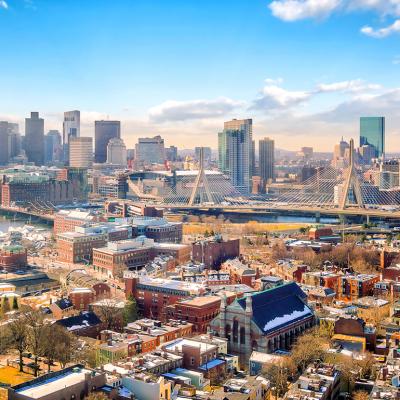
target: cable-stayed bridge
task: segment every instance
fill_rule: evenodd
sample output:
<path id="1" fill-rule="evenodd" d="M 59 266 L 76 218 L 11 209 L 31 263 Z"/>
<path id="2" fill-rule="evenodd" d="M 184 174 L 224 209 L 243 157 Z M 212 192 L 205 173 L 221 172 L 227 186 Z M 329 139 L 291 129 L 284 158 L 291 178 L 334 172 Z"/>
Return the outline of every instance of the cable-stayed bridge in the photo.
<path id="1" fill-rule="evenodd" d="M 134 194 L 142 201 L 146 202 L 152 200 L 164 208 L 186 210 L 206 209 L 239 210 L 251 212 L 274 211 L 294 211 L 338 215 L 360 215 L 395 218 L 400 218 L 400 187 L 382 178 L 385 174 L 375 175 L 370 171 L 364 171 L 356 165 L 353 158 L 354 150 L 354 144 L 351 139 L 350 148 L 350 158 L 347 165 L 342 168 L 335 168 L 331 166 L 318 170 L 314 175 L 302 183 L 294 184 L 275 184 L 267 187 L 267 193 L 262 195 L 242 194 L 232 185 L 230 179 L 222 174 L 214 171 L 206 171 L 200 156 L 200 169 L 195 173 L 184 175 L 172 185 L 168 186 L 161 195 L 152 197 L 145 193 L 141 196 L 136 189 Z"/>

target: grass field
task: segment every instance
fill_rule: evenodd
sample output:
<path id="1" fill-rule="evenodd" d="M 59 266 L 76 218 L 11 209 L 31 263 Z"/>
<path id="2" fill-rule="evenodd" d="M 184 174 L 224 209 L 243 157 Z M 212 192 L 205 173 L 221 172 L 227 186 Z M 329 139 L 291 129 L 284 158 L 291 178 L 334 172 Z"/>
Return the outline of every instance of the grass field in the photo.
<path id="1" fill-rule="evenodd" d="M 306 223 L 261 223 L 257 222 L 239 223 L 205 223 L 190 222 L 183 224 L 183 234 L 202 234 L 206 231 L 224 232 L 228 232 L 234 234 L 258 234 L 267 232 L 272 233 L 276 232 L 297 231 L 302 227 L 310 225 Z"/>
<path id="2" fill-rule="evenodd" d="M 19 372 L 18 369 L 17 369 L 13 367 L 8 366 L 4 367 L 0 367 L 0 382 L 4 384 L 16 385 L 30 380 L 34 378 L 33 375 Z"/>

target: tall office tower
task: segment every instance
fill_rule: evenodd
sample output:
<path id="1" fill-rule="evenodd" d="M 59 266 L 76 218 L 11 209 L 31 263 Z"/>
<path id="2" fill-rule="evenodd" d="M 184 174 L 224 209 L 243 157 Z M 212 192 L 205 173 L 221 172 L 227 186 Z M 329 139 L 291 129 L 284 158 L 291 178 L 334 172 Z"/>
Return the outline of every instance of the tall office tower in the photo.
<path id="1" fill-rule="evenodd" d="M 9 125 L 7 121 L 0 121 L 0 165 L 5 165 L 8 163 L 9 159 Z"/>
<path id="2" fill-rule="evenodd" d="M 136 160 L 143 163 L 164 163 L 165 159 L 166 159 L 165 154 L 164 139 L 159 135 L 152 138 L 139 138 L 138 142 L 136 145 Z"/>
<path id="3" fill-rule="evenodd" d="M 208 161 L 207 162 L 211 161 L 212 155 L 212 151 L 210 147 L 195 147 L 195 156 L 196 160 L 200 161 L 200 155 L 201 149 L 203 149 L 203 153 L 204 161 Z"/>
<path id="4" fill-rule="evenodd" d="M 346 156 L 346 150 L 349 149 L 349 144 L 342 138 L 338 145 L 337 143 L 334 147 L 334 151 L 332 165 L 335 167 L 340 168 L 338 167 L 343 167 L 346 162 L 347 162 L 346 159 L 345 154 Z"/>
<path id="5" fill-rule="evenodd" d="M 8 123 L 8 127 L 9 141 L 8 145 L 9 147 L 9 158 L 12 158 L 17 156 L 21 154 L 22 146 L 22 139 L 21 135 L 19 131 L 19 125 L 16 123 Z"/>
<path id="6" fill-rule="evenodd" d="M 71 137 L 69 143 L 69 166 L 75 168 L 91 168 L 93 164 L 93 139 L 90 137 Z"/>
<path id="7" fill-rule="evenodd" d="M 107 160 L 107 146 L 110 139 L 115 138 L 120 138 L 121 134 L 120 121 L 106 121 L 103 120 L 99 121 L 95 121 L 95 163 L 105 163 Z"/>
<path id="8" fill-rule="evenodd" d="M 68 151 L 70 138 L 76 137 L 80 137 L 80 111 L 76 110 L 64 112 L 63 131 L 63 145 L 64 161 L 68 162 L 69 158 Z"/>
<path id="9" fill-rule="evenodd" d="M 218 134 L 218 153 L 219 157 L 218 161 L 220 170 L 229 176 L 232 183 L 237 189 L 245 193 L 249 192 L 253 166 L 252 161 L 254 158 L 253 151 L 252 128 L 252 119 L 237 120 L 235 119 L 224 123 L 224 130 Z"/>
<path id="10" fill-rule="evenodd" d="M 44 163 L 44 120 L 41 118 L 39 118 L 39 112 L 31 112 L 31 117 L 25 119 L 25 150 L 28 161 L 33 163 L 38 166 L 42 166 Z"/>
<path id="11" fill-rule="evenodd" d="M 300 155 L 306 160 L 310 160 L 313 156 L 313 147 L 302 147 L 300 151 Z"/>
<path id="12" fill-rule="evenodd" d="M 375 147 L 370 145 L 363 145 L 358 149 L 360 161 L 363 164 L 367 165 L 371 165 L 371 161 L 375 158 Z"/>
<path id="13" fill-rule="evenodd" d="M 176 146 L 171 146 L 165 149 L 165 155 L 167 160 L 173 162 L 177 161 L 178 157 L 178 150 Z"/>
<path id="14" fill-rule="evenodd" d="M 62 148 L 61 133 L 57 130 L 50 130 L 45 137 L 45 163 L 47 164 L 55 162 L 61 161 L 62 157 Z"/>
<path id="15" fill-rule="evenodd" d="M 269 138 L 265 138 L 259 141 L 259 162 L 260 176 L 262 180 L 262 187 L 265 191 L 265 185 L 268 183 L 273 181 L 274 177 L 274 140 Z"/>
<path id="16" fill-rule="evenodd" d="M 113 138 L 108 142 L 107 149 L 107 163 L 110 164 L 125 166 L 127 165 L 127 150 L 123 140 L 118 138 Z"/>
<path id="17" fill-rule="evenodd" d="M 385 149 L 385 117 L 360 117 L 360 147 L 367 145 L 372 145 L 375 149 L 375 158 L 380 158 L 384 155 Z"/>

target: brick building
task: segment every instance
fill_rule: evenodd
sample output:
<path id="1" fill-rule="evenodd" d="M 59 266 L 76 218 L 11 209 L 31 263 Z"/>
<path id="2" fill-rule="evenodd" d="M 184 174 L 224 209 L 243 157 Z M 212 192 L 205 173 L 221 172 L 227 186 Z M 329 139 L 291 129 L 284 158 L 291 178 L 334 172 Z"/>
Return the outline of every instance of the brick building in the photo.
<path id="1" fill-rule="evenodd" d="M 129 334 L 145 334 L 155 339 L 155 347 L 159 346 L 162 344 L 178 338 L 182 338 L 191 336 L 193 332 L 193 324 L 184 320 L 179 321 L 169 317 L 167 322 L 163 323 L 160 321 L 144 318 L 128 324 L 124 329 L 125 332 Z"/>
<path id="2" fill-rule="evenodd" d="M 94 290 L 89 288 L 74 288 L 69 294 L 69 298 L 75 310 L 85 311 L 89 310 L 89 304 L 90 304 L 96 300 L 96 294 Z"/>
<path id="3" fill-rule="evenodd" d="M 64 169 L 65 173 L 60 177 L 54 176 L 50 173 L 46 174 L 42 172 L 41 173 L 24 171 L 14 171 L 2 176 L 1 193 L 1 204 L 6 207 L 17 205 L 29 205 L 36 202 L 43 203 L 59 204 L 78 200 L 83 201 L 87 200 L 87 183 L 86 170 L 77 170 L 72 168 Z"/>
<path id="4" fill-rule="evenodd" d="M 190 257 L 190 246 L 182 244 L 170 243 L 156 243 L 154 240 L 143 237 L 138 237 L 139 238 L 114 242 L 108 242 L 106 247 L 97 248 L 93 250 L 93 266 L 101 272 L 110 276 L 115 276 L 122 270 L 133 268 L 140 268 L 144 266 L 150 261 L 159 256 L 172 256 L 178 265 L 189 261 Z"/>
<path id="5" fill-rule="evenodd" d="M 364 274 L 357 275 L 344 275 L 340 277 L 339 282 L 339 289 L 336 296 L 340 299 L 354 300 L 361 297 L 373 295 L 375 283 L 379 282 L 380 278 L 378 275 Z"/>
<path id="6" fill-rule="evenodd" d="M 129 227 L 110 224 L 98 224 L 87 227 L 85 226 L 76 226 L 74 231 L 61 233 L 57 235 L 58 261 L 73 263 L 84 261 L 88 262 L 88 261 L 92 260 L 93 249 L 105 246 L 108 241 L 114 241 L 128 239 L 131 235 L 131 231 Z"/>
<path id="7" fill-rule="evenodd" d="M 62 210 L 58 212 L 55 216 L 54 225 L 54 232 L 56 235 L 62 233 L 75 231 L 75 227 L 84 225 L 88 225 L 99 221 L 99 216 L 89 211 L 82 211 L 78 209 L 74 210 Z"/>
<path id="8" fill-rule="evenodd" d="M 193 330 L 198 333 L 206 333 L 211 321 L 217 316 L 220 310 L 221 296 L 215 295 L 211 296 L 201 296 L 190 299 L 181 300 L 172 305 L 167 306 L 167 313 L 168 319 L 176 319 L 190 322 L 193 326 Z M 237 296 L 232 292 L 226 299 L 227 303 L 231 304 Z"/>
<path id="9" fill-rule="evenodd" d="M 27 249 L 20 245 L 5 245 L 0 248 L 0 269 L 4 269 L 8 271 L 21 268 L 27 266 Z"/>
<path id="10" fill-rule="evenodd" d="M 133 236 L 142 236 L 142 235 L 154 240 L 155 242 L 164 243 L 180 243 L 182 240 L 183 224 L 180 222 L 170 222 L 163 218 L 158 218 L 146 217 L 136 217 L 128 219 L 129 223 L 132 227 L 133 231 Z"/>
<path id="11" fill-rule="evenodd" d="M 166 321 L 167 317 L 167 306 L 173 304 L 190 296 L 201 295 L 206 291 L 203 285 L 178 281 L 167 279 L 143 277 L 139 277 L 133 272 L 124 272 L 126 298 L 133 294 L 137 302 L 139 310 L 144 317 L 157 319 L 161 321 Z"/>
<path id="12" fill-rule="evenodd" d="M 233 259 L 239 257 L 240 253 L 240 240 L 238 239 L 226 240 L 225 242 L 221 237 L 217 237 L 210 240 L 204 240 L 196 242 L 192 244 L 192 258 L 194 261 L 203 263 L 207 268 L 219 268 L 222 263 L 229 259 Z"/>
<path id="13" fill-rule="evenodd" d="M 223 263 L 221 267 L 222 271 L 229 272 L 231 279 L 231 284 L 245 284 L 253 288 L 255 281 L 258 277 L 258 272 L 247 265 L 237 258 L 234 259 L 230 260 Z"/>

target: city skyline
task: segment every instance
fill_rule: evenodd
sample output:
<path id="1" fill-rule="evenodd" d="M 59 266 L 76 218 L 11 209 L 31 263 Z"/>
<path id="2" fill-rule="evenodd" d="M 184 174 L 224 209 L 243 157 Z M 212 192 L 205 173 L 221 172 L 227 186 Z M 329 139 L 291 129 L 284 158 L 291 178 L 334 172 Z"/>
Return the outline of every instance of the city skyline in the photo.
<path id="1" fill-rule="evenodd" d="M 398 141 L 400 130 L 400 90 L 396 85 L 400 66 L 396 22 L 399 15 L 398 1 L 292 1 L 216 2 L 206 1 L 200 5 L 193 1 L 182 4 L 177 1 L 130 2 L 122 0 L 111 6 L 107 2 L 99 1 L 94 9 L 77 1 L 63 2 L 8 0 L 0 2 L 0 34 L 4 59 L 8 60 L 0 77 L 3 90 L 7 95 L 0 100 L 0 119 L 19 123 L 22 129 L 24 117 L 37 110 L 45 121 L 45 132 L 52 129 L 62 130 L 63 113 L 68 110 L 81 110 L 81 136 L 94 136 L 94 121 L 104 119 L 121 120 L 121 134 L 128 148 L 132 148 L 139 137 L 163 136 L 167 145 L 179 144 L 180 149 L 208 144 L 217 149 L 217 133 L 224 121 L 234 118 L 252 118 L 254 122 L 254 137 L 256 141 L 266 136 L 273 138 L 277 148 L 295 150 L 304 145 L 311 145 L 318 151 L 330 151 L 341 137 L 358 137 L 359 116 L 386 116 L 387 152 L 400 151 Z M 73 30 L 66 22 L 74 15 Z M 106 18 L 107 24 L 98 25 L 98 21 Z M 244 14 L 249 22 L 243 27 Z"/>

